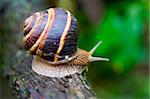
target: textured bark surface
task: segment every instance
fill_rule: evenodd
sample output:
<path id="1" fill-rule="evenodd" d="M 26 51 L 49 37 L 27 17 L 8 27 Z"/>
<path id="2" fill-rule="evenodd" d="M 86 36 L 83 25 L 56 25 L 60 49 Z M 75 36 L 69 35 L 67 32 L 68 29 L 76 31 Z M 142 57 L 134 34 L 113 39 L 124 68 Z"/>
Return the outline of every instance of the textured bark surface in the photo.
<path id="1" fill-rule="evenodd" d="M 22 56 L 20 53 L 20 57 L 23 57 L 17 60 L 17 64 L 12 66 L 11 68 L 7 69 L 7 71 L 4 75 L 8 78 L 12 78 L 10 80 L 10 84 L 13 92 L 13 96 L 15 96 L 18 98 L 22 99 L 26 98 L 39 99 L 88 99 L 95 98 L 95 95 L 90 86 L 86 78 L 86 75 L 84 71 L 82 74 L 75 74 L 61 78 L 52 78 L 36 74 L 31 68 L 32 60 L 32 56 L 22 54 Z"/>

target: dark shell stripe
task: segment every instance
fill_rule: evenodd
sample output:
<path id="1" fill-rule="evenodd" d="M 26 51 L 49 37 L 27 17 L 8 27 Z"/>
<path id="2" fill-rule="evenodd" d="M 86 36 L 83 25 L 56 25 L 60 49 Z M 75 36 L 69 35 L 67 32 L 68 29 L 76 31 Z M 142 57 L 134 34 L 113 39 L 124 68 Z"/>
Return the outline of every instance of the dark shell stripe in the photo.
<path id="1" fill-rule="evenodd" d="M 45 31 L 42 31 L 45 32 L 43 39 L 41 41 L 38 47 L 39 50 L 42 50 L 43 47 L 49 32 L 51 28 L 52 24 L 54 20 L 54 16 L 55 16 L 55 14 L 53 9 L 50 10 L 50 9 L 48 11 L 49 11 L 49 14 L 47 16 L 49 16 L 49 20 L 48 21 L 44 21 L 44 23 L 47 23 L 47 27 L 45 28 Z M 49 15 L 50 14 L 50 15 Z"/>
<path id="2" fill-rule="evenodd" d="M 42 18 L 40 24 L 38 24 L 38 27 L 33 31 L 35 32 L 31 34 L 31 36 L 25 41 L 31 42 L 31 44 L 28 48 L 27 50 L 29 50 L 36 42 L 40 36 L 46 25 L 45 23 L 41 23 L 43 21 L 47 21 L 47 16 L 44 15 Z M 35 49 L 34 51 L 36 51 Z"/>
<path id="3" fill-rule="evenodd" d="M 24 45 L 27 45 L 26 49 L 28 50 L 33 46 L 40 36 L 46 25 L 47 24 L 43 21 L 47 21 L 48 19 L 47 13 L 43 13 L 42 15 L 41 13 L 41 17 L 36 25 L 35 23 L 36 26 L 34 28 L 33 26 L 34 30 L 30 36 L 29 36 L 25 42 L 25 43 L 29 43 Z M 36 51 L 35 49 L 34 51 Z"/>
<path id="4" fill-rule="evenodd" d="M 67 18 L 67 14 L 65 10 L 59 9 L 54 9 L 55 13 L 54 20 L 52 24 L 51 28 L 45 41 L 44 45 L 42 49 L 43 53 L 45 53 L 45 54 L 50 56 L 45 60 L 48 60 L 53 61 L 54 59 L 54 55 L 55 55 L 57 51 L 59 46 L 60 38 L 62 35 L 64 31 L 64 29 L 66 25 Z M 43 58 L 45 57 L 44 55 Z"/>
<path id="5" fill-rule="evenodd" d="M 25 21 L 27 21 L 26 25 L 27 24 L 24 28 L 24 36 L 26 36 L 30 31 L 34 25 L 37 17 L 38 16 L 34 15 L 30 17 Z"/>
<path id="6" fill-rule="evenodd" d="M 78 32 L 79 32 L 77 24 L 76 25 L 77 22 L 73 16 L 72 17 L 71 24 L 69 29 L 68 32 L 67 37 L 66 35 L 64 46 L 61 52 L 60 51 L 60 56 L 67 55 L 72 56 L 77 50 L 77 46 Z"/>
<path id="7" fill-rule="evenodd" d="M 50 39 L 47 39 L 49 35 L 49 32 L 51 28 L 54 21 L 55 16 L 55 12 L 54 9 L 51 9 L 51 12 L 49 8 L 49 14 L 51 14 L 50 19 L 47 21 L 48 25 L 46 31 L 45 29 L 45 34 L 42 40 L 41 41 L 41 42 L 38 47 L 37 52 L 36 51 L 37 55 L 38 55 L 44 59 L 46 60 L 50 60 L 48 59 L 52 60 L 54 55 L 51 55 L 53 54 L 48 52 L 48 47 L 52 45 L 50 44 L 54 42 L 46 42 Z"/>
<path id="8" fill-rule="evenodd" d="M 51 12 L 52 10 L 50 8 L 48 11 L 47 9 L 48 13 L 47 17 L 48 15 L 48 21 L 46 21 L 46 25 L 40 36 L 33 46 L 31 47 L 29 51 L 31 52 L 35 50 L 40 44 L 42 42 L 46 35 L 44 35 L 48 32 L 46 31 L 49 31 L 50 26 L 49 28 L 50 25 L 49 24 L 51 16 Z"/>
<path id="9" fill-rule="evenodd" d="M 61 56 L 59 55 L 63 48 L 65 43 L 65 39 L 68 33 L 69 27 L 70 29 L 71 21 L 71 15 L 69 11 L 67 11 L 67 17 L 66 24 L 64 28 L 64 30 L 61 36 L 59 46 L 54 59 L 54 62 L 59 60 L 59 57 L 57 56 Z M 61 59 L 62 59 L 62 58 L 61 57 Z"/>
<path id="10" fill-rule="evenodd" d="M 28 23 L 31 25 L 27 27 L 29 28 L 25 28 L 26 30 L 30 28 L 31 28 L 29 32 L 28 30 L 28 33 L 24 36 L 23 41 L 24 39 L 24 46 L 26 50 L 29 50 L 32 45 L 33 41 L 30 40 L 30 36 L 34 29 L 33 28 L 38 25 L 35 25 L 36 21 L 37 23 L 37 16 L 38 18 L 37 14 L 33 14 L 31 18 L 33 19 L 30 19 L 34 21 L 30 22 L 33 24 Z M 29 16 L 29 18 L 30 18 L 30 17 Z"/>
<path id="11" fill-rule="evenodd" d="M 33 25 L 30 27 L 28 27 L 32 29 L 26 34 L 28 35 L 25 35 L 23 39 L 24 39 L 24 41 L 28 40 L 26 39 L 29 38 L 32 33 L 34 32 L 35 28 L 35 26 L 36 28 L 40 20 L 39 19 L 41 18 L 40 14 L 42 14 L 38 12 L 34 14 L 33 15 L 33 16 L 36 15 L 36 19 L 35 20 L 34 25 Z"/>

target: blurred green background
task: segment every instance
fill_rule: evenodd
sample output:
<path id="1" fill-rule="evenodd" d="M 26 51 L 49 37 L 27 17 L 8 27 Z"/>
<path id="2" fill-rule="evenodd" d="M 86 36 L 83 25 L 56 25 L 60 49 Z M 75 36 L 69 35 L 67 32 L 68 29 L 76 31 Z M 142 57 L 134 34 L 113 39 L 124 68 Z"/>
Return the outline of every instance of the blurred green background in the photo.
<path id="1" fill-rule="evenodd" d="M 87 74 L 88 78 L 92 85 L 93 89 L 96 93 L 97 97 L 101 97 L 105 99 L 146 99 L 150 98 L 149 95 L 149 34 L 149 4 L 150 4 L 149 0 L 43 0 L 42 5 L 40 0 L 31 0 L 32 4 L 38 4 L 43 6 L 41 7 L 34 7 L 28 5 L 29 0 L 6 0 L 6 3 L 1 3 L 1 9 L 5 5 L 10 6 L 7 2 L 10 2 L 15 7 L 13 9 L 14 13 L 18 13 L 17 7 L 24 7 L 25 9 L 20 11 L 25 11 L 24 13 L 30 13 L 29 15 L 35 11 L 43 10 L 49 7 L 62 7 L 68 9 L 77 19 L 79 24 L 80 30 L 80 34 L 78 43 L 78 47 L 86 50 L 90 50 L 94 46 L 101 40 L 104 42 L 100 45 L 94 54 L 94 56 L 100 56 L 109 58 L 109 62 L 94 62 L 89 65 L 89 70 Z M 6 36 L 5 32 L 9 34 L 8 26 L 8 25 L 3 25 L 1 20 L 0 24 L 4 26 L 1 28 L 2 32 L 0 33 L 4 38 L 0 38 L 2 46 L 0 49 L 0 53 L 3 58 L 0 59 L 1 64 L 0 65 L 2 72 L 2 67 L 9 64 L 5 60 L 6 54 L 3 50 L 8 48 L 5 45 L 4 39 Z M 14 19 L 19 21 L 22 16 L 19 14 L 15 14 L 7 15 L 8 9 L 4 7 L 5 8 L 1 10 L 1 14 L 5 16 L 1 19 L 8 21 L 8 19 L 14 22 L 13 18 Z M 22 29 L 15 30 L 21 34 Z M 26 14 L 22 14 L 23 15 L 23 20 L 26 16 Z M 18 39 L 23 39 L 20 35 Z M 21 20 L 20 25 L 24 22 Z M 14 27 L 13 26 L 9 25 L 9 27 Z"/>

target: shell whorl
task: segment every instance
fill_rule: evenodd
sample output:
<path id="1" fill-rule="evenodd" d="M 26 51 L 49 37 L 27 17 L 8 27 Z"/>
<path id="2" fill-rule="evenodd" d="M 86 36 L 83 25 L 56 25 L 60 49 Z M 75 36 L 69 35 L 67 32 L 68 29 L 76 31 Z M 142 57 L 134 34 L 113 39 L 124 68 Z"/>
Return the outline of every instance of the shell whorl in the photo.
<path id="1" fill-rule="evenodd" d="M 70 12 L 64 9 L 60 8 L 51 8 L 49 9 L 44 11 L 38 12 L 35 13 L 26 19 L 24 23 L 24 39 L 23 37 L 24 45 L 25 49 L 29 51 L 31 54 L 39 56 L 43 59 L 48 61 L 53 62 L 60 61 L 73 56 L 77 50 L 77 46 L 78 32 L 79 30 L 77 20 L 72 16 Z"/>

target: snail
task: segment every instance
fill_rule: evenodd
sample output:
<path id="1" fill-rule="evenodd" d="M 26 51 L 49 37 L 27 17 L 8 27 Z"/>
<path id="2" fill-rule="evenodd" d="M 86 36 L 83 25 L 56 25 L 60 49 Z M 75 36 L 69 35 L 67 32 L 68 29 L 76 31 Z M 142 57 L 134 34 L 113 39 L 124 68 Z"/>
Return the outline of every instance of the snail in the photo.
<path id="1" fill-rule="evenodd" d="M 24 34 L 23 41 L 24 47 L 30 54 L 34 55 L 32 63 L 32 70 L 38 74 L 50 77 L 57 77 L 59 78 L 67 76 L 73 74 L 77 73 L 81 73 L 87 68 L 87 64 L 90 62 L 97 61 L 102 61 L 100 60 L 108 61 L 108 58 L 94 57 L 92 55 L 98 46 L 100 45 L 101 41 L 90 51 L 89 52 L 78 48 L 77 43 L 79 31 L 78 23 L 76 19 L 69 11 L 62 8 L 50 8 L 44 11 L 36 12 L 27 18 L 24 23 Z"/>

